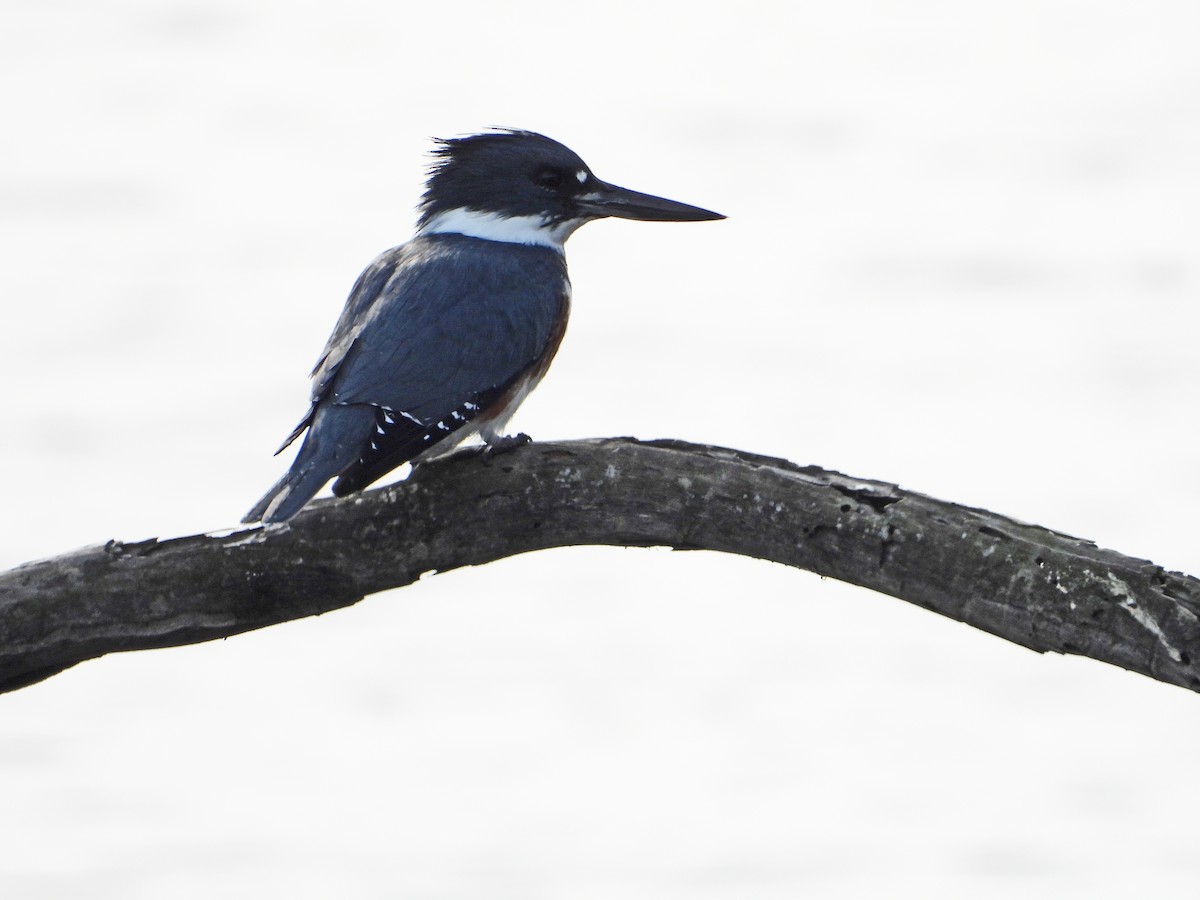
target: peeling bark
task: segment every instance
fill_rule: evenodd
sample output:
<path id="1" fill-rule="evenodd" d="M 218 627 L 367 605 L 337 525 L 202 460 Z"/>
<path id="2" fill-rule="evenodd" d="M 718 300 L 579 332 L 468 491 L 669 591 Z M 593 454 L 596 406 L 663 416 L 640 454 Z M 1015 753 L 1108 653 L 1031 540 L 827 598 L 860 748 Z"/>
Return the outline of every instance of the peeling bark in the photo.
<path id="1" fill-rule="evenodd" d="M 1200 581 L 1063 534 L 868 480 L 737 451 L 675 442 L 599 439 L 529 445 L 488 461 L 469 451 L 424 465 L 402 483 L 338 501 L 317 501 L 286 525 L 159 541 L 109 542 L 0 573 L 0 690 L 18 689 L 105 653 L 197 643 L 349 606 L 370 593 L 411 584 L 423 575 L 551 547 L 593 544 L 717 550 L 774 561 L 890 594 L 1036 650 L 1083 655 L 1194 690 L 1200 690 Z"/>

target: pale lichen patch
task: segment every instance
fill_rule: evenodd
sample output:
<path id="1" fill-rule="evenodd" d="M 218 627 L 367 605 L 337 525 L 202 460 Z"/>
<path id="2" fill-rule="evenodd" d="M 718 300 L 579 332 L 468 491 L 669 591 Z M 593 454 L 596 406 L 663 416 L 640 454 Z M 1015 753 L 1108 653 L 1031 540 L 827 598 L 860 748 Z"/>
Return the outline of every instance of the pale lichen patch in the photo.
<path id="1" fill-rule="evenodd" d="M 1109 588 L 1113 595 L 1120 603 L 1120 607 L 1128 613 L 1144 628 L 1151 633 L 1166 650 L 1171 659 L 1177 663 L 1182 662 L 1183 657 L 1179 650 L 1171 645 L 1161 627 L 1148 610 L 1144 609 L 1137 601 L 1127 584 L 1110 572 L 1107 576 Z"/>

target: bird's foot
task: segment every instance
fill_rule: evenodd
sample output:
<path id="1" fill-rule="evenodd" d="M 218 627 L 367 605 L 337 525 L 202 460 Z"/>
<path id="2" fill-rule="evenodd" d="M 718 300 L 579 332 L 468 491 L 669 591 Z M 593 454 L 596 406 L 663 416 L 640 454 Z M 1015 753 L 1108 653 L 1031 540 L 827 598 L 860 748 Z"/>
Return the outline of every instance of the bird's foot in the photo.
<path id="1" fill-rule="evenodd" d="M 509 452 L 519 447 L 524 446 L 532 442 L 532 438 L 527 434 L 523 433 L 512 435 L 500 435 L 487 440 L 481 456 L 484 463 L 489 464 L 493 457 Z"/>

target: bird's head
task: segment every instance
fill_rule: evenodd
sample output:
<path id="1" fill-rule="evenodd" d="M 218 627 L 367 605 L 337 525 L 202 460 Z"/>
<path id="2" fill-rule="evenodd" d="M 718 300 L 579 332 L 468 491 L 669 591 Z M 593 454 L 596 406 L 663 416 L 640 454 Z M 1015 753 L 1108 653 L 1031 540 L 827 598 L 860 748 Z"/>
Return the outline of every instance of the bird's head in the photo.
<path id="1" fill-rule="evenodd" d="M 535 243 L 560 243 L 586 221 L 609 216 L 650 221 L 698 221 L 723 219 L 720 213 L 607 184 L 594 176 L 585 162 L 569 148 L 541 134 L 526 131 L 500 130 L 461 138 L 440 140 L 420 209 L 419 227 L 425 232 L 459 230 L 449 225 L 465 220 L 494 222 L 498 228 L 521 226 L 553 236 L 554 240 L 526 242 Z"/>

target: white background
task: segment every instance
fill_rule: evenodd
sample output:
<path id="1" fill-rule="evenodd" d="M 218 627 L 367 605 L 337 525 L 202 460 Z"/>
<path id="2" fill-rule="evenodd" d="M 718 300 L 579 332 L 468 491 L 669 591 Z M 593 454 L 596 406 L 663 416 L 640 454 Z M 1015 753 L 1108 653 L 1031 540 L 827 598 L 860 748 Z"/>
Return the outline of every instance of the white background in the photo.
<path id="1" fill-rule="evenodd" d="M 1200 259 L 1200 6 L 1192 2 L 652 3 L 565 3 L 43 2 L 0 11 L 2 318 L 3 567 L 113 538 L 165 537 L 231 526 L 287 464 L 270 454 L 306 408 L 307 374 L 360 267 L 409 235 L 431 137 L 503 125 L 541 130 L 576 149 L 604 180 L 724 211 L 729 221 L 692 225 L 600 222 L 569 242 L 576 313 L 554 369 L 513 424 L 541 439 L 623 434 L 711 442 L 830 467 L 1041 523 L 1183 571 L 1200 572 L 1194 510 L 1200 498 L 1194 415 Z M 0 699 L 0 897 L 745 898 L 1195 896 L 1200 878 L 1200 706 L 1195 695 L 1087 660 L 1039 656 L 900 602 L 762 562 L 664 551 L 586 549 L 545 553 L 436 577 L 335 614 L 199 647 L 108 657 Z"/>

